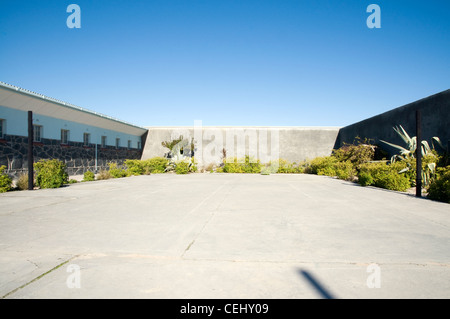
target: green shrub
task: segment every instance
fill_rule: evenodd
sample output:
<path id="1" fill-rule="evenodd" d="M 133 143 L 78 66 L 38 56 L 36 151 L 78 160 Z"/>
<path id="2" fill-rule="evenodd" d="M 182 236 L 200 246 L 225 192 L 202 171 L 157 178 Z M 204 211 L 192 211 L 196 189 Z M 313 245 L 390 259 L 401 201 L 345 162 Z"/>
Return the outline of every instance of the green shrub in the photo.
<path id="1" fill-rule="evenodd" d="M 66 164 L 60 160 L 54 159 L 45 159 L 34 163 L 34 167 L 36 174 L 36 185 L 42 188 L 56 188 L 60 187 L 64 184 L 68 183 L 68 175 L 66 171 Z"/>
<path id="2" fill-rule="evenodd" d="M 7 167 L 3 165 L 1 166 L 0 167 L 0 193 L 6 192 L 10 190 L 12 185 L 12 180 L 4 171 L 6 168 Z"/>
<path id="3" fill-rule="evenodd" d="M 367 139 L 362 142 L 360 138 L 356 138 L 356 145 L 352 144 L 346 144 L 337 150 L 333 150 L 332 156 L 336 158 L 340 162 L 344 162 L 348 161 L 351 162 L 355 169 L 358 169 L 361 164 L 374 160 L 376 146 L 370 144 L 370 143 Z"/>
<path id="4" fill-rule="evenodd" d="M 70 179 L 68 182 L 68 184 L 72 184 L 77 183 L 79 182 L 75 179 Z"/>
<path id="5" fill-rule="evenodd" d="M 130 175 L 136 175 L 134 176 L 142 175 L 144 172 L 143 161 L 135 159 L 126 159 L 124 163 L 127 168 L 126 170 L 129 176 Z"/>
<path id="6" fill-rule="evenodd" d="M 262 167 L 260 161 L 249 157 L 250 156 L 245 156 L 244 161 L 244 163 L 240 163 L 244 165 L 242 165 L 242 169 L 244 173 L 260 173 Z"/>
<path id="7" fill-rule="evenodd" d="M 241 159 L 238 160 L 236 157 L 232 158 L 224 159 L 224 161 L 223 172 L 228 173 L 260 173 L 262 168 L 260 161 L 249 157 L 250 156 L 245 156 L 245 158 Z"/>
<path id="8" fill-rule="evenodd" d="M 190 171 L 189 166 L 190 163 L 186 161 L 180 161 L 176 163 L 175 170 L 176 174 L 186 174 Z"/>
<path id="9" fill-rule="evenodd" d="M 284 159 L 277 159 L 279 160 L 274 163 L 270 163 L 271 165 L 274 164 L 278 166 L 277 173 L 303 173 L 303 167 L 302 167 L 294 162 L 294 163 L 288 161 Z"/>
<path id="10" fill-rule="evenodd" d="M 125 177 L 128 175 L 126 170 L 123 169 L 118 167 L 116 162 L 115 164 L 112 162 L 108 164 L 109 168 L 109 172 L 112 177 L 115 178 L 120 178 Z"/>
<path id="11" fill-rule="evenodd" d="M 422 157 L 422 181 L 424 188 L 428 187 L 431 181 L 435 178 L 436 172 L 436 163 L 439 161 L 440 157 L 435 151 L 432 151 Z M 412 156 L 406 156 L 402 157 L 397 157 L 398 159 L 393 163 L 397 164 L 398 163 L 403 170 L 403 174 L 409 178 L 411 186 L 415 186 L 416 182 L 416 158 Z"/>
<path id="12" fill-rule="evenodd" d="M 311 174 L 324 175 L 331 176 L 335 176 L 335 172 L 334 165 L 338 162 L 337 158 L 330 156 L 327 156 L 323 157 L 318 157 L 312 160 L 307 163 L 307 167 L 305 168 L 305 172 Z"/>
<path id="13" fill-rule="evenodd" d="M 334 176 L 336 176 L 340 179 L 347 180 L 353 180 L 357 173 L 352 162 L 348 161 L 343 161 L 345 162 L 338 162 L 334 164 L 334 168 L 335 174 Z"/>
<path id="14" fill-rule="evenodd" d="M 141 161 L 142 165 L 143 173 L 149 175 L 147 174 L 156 173 L 164 173 L 165 170 L 168 163 L 168 159 L 161 157 L 154 157 L 143 161 Z"/>
<path id="15" fill-rule="evenodd" d="M 94 181 L 95 179 L 95 174 L 91 171 L 86 171 L 84 174 L 83 180 L 84 182 L 89 181 Z"/>
<path id="16" fill-rule="evenodd" d="M 405 166 L 400 163 L 393 163 L 388 165 L 384 162 L 378 162 L 374 163 L 366 163 L 361 165 L 360 171 L 358 175 L 358 181 L 360 185 L 367 186 L 371 185 L 391 190 L 401 191 L 405 191 L 411 187 L 410 181 L 408 176 L 402 173 L 399 173 Z"/>
<path id="17" fill-rule="evenodd" d="M 243 173 L 242 166 L 241 168 L 241 163 L 238 163 L 238 159 L 235 157 L 233 158 L 228 158 L 223 160 L 224 164 L 223 168 L 222 169 L 224 173 Z"/>
<path id="18" fill-rule="evenodd" d="M 407 190 L 411 187 L 410 184 L 409 179 L 404 175 L 397 173 L 399 172 L 393 171 L 388 171 L 388 173 L 381 175 L 376 179 L 374 184 L 375 186 L 391 190 L 402 191 L 404 191 L 403 192 Z"/>
<path id="19" fill-rule="evenodd" d="M 431 182 L 428 188 L 428 193 L 427 197 L 434 200 L 450 203 L 450 165 L 445 167 L 441 167 L 437 169 L 437 178 Z"/>
<path id="20" fill-rule="evenodd" d="M 374 180 L 372 176 L 369 172 L 360 172 L 358 178 L 358 183 L 363 186 L 369 186 L 374 184 Z"/>

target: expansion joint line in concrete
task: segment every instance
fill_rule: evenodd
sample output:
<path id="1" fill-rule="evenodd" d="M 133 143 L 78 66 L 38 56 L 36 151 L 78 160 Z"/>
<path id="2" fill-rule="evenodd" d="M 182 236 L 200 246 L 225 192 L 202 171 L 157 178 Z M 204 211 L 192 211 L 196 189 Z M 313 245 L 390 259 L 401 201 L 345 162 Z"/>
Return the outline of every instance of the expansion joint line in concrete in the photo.
<path id="1" fill-rule="evenodd" d="M 44 273 L 36 277 L 30 281 L 14 289 L 1 297 L 1 299 L 4 299 L 18 291 L 23 288 L 31 284 L 32 283 L 37 281 L 46 275 L 52 272 L 57 269 L 66 264 L 75 258 L 79 257 L 76 255 L 61 263 Z"/>
<path id="2" fill-rule="evenodd" d="M 191 247 L 195 242 L 195 241 L 204 230 L 205 229 L 207 225 L 211 220 L 222 205 L 226 198 L 226 195 L 217 206 L 215 209 L 203 225 L 200 231 L 196 234 L 194 238 L 189 244 L 183 252 L 181 256 L 183 260 L 184 256 Z M 208 200 L 216 194 L 220 190 L 226 185 L 230 183 L 231 182 L 228 182 L 224 184 L 220 186 L 220 187 L 204 200 L 203 200 L 201 204 L 202 204 Z M 229 191 L 228 190 L 227 195 L 231 192 Z M 200 206 L 198 206 L 194 209 L 196 209 Z"/>

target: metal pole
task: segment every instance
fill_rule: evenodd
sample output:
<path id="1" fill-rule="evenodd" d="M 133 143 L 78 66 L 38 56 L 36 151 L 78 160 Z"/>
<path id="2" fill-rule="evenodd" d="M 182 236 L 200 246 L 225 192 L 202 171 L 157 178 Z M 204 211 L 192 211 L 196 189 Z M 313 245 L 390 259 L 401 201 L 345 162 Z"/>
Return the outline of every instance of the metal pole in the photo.
<path id="1" fill-rule="evenodd" d="M 95 145 L 95 172 L 96 174 L 98 169 L 97 165 L 98 155 L 97 146 L 97 142 Z"/>
<path id="2" fill-rule="evenodd" d="M 33 190 L 34 171 L 33 166 L 34 161 L 33 154 L 33 141 L 34 137 L 33 130 L 33 116 L 32 111 L 28 111 L 28 190 Z"/>
<path id="3" fill-rule="evenodd" d="M 422 157 L 421 146 L 422 138 L 421 121 L 421 117 L 420 110 L 416 110 L 416 137 L 417 141 L 416 152 L 416 197 L 421 197 L 422 193 Z"/>

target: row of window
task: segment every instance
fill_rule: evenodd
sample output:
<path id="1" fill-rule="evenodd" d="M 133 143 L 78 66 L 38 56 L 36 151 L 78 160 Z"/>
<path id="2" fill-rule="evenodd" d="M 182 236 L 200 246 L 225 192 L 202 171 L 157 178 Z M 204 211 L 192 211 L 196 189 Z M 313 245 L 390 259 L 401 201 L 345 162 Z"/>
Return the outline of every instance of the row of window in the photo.
<path id="1" fill-rule="evenodd" d="M 33 125 L 34 141 L 36 142 L 40 142 L 41 140 L 42 126 L 37 125 Z M 69 140 L 69 135 L 70 131 L 65 129 L 61 129 L 61 144 L 68 144 Z M 83 145 L 88 147 L 91 143 L 91 134 L 89 133 L 83 133 Z M 101 147 L 106 147 L 107 145 L 107 136 L 101 136 Z M 118 149 L 121 145 L 120 137 L 115 139 L 115 145 Z M 132 148 L 132 141 L 128 139 L 127 144 L 127 148 Z M 138 142 L 137 147 L 139 150 L 141 147 L 140 142 Z"/>
<path id="2" fill-rule="evenodd" d="M 36 142 L 41 142 L 42 132 L 43 127 L 39 125 L 33 125 L 33 140 Z M 61 129 L 61 144 L 68 144 L 70 136 L 70 131 L 65 129 Z M 88 147 L 91 143 L 91 133 L 83 133 L 83 144 Z M 4 130 L 5 124 L 3 119 L 0 119 L 0 138 L 4 138 Z M 101 147 L 106 147 L 107 143 L 107 136 L 101 136 Z M 116 138 L 115 143 L 116 148 L 120 148 L 121 144 L 120 138 Z M 128 139 L 127 144 L 127 148 L 132 148 L 132 141 Z M 141 142 L 137 142 L 137 148 L 140 149 L 141 147 Z"/>

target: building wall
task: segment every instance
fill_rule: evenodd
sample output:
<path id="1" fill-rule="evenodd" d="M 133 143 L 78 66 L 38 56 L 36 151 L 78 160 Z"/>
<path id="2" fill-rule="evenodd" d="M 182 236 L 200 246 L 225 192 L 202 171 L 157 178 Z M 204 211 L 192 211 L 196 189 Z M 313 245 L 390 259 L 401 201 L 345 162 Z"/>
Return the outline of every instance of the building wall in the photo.
<path id="1" fill-rule="evenodd" d="M 416 110 L 420 110 L 422 119 L 422 138 L 430 143 L 432 137 L 437 136 L 445 146 L 449 147 L 450 139 L 450 89 L 442 92 L 414 102 L 397 108 L 351 125 L 344 127 L 340 131 L 334 148 L 338 148 L 345 143 L 353 143 L 356 136 L 372 139 L 375 144 L 378 144 L 391 155 L 399 151 L 379 141 L 384 140 L 396 144 L 404 146 L 405 144 L 393 129 L 393 127 L 401 125 L 410 136 L 416 136 Z"/>
<path id="2" fill-rule="evenodd" d="M 120 138 L 120 147 L 127 147 L 127 141 L 131 139 L 131 148 L 138 148 L 138 145 L 141 141 L 141 137 L 133 135 L 97 127 L 67 120 L 59 119 L 46 116 L 37 113 L 33 113 L 33 124 L 42 126 L 42 137 L 47 139 L 60 140 L 61 136 L 61 129 L 69 130 L 69 140 L 73 142 L 83 142 L 83 133 L 90 133 L 91 137 L 91 143 L 101 144 L 101 136 L 107 136 L 107 141 L 106 145 L 115 146 L 116 138 Z M 0 119 L 5 119 L 5 124 L 4 133 L 17 136 L 27 136 L 27 119 L 28 115 L 27 112 L 6 107 L 0 105 Z"/>
<path id="3" fill-rule="evenodd" d="M 33 112 L 33 124 L 42 126 L 41 141 L 33 143 L 34 161 L 56 158 L 66 162 L 68 175 L 75 175 L 82 174 L 88 170 L 92 171 L 107 168 L 107 162 L 116 162 L 120 164 L 127 159 L 140 159 L 142 154 L 142 137 L 61 119 L 53 118 L 39 114 Z M 14 176 L 27 171 L 28 151 L 27 112 L 6 107 L 0 106 L 0 118 L 3 124 L 3 135 L 0 139 L 0 166 L 5 165 L 9 174 Z M 67 144 L 61 144 L 61 129 L 69 130 L 69 140 Z M 90 133 L 90 143 L 84 146 L 83 133 Z M 101 136 L 107 136 L 105 147 L 101 147 Z M 118 149 L 116 145 L 116 138 L 120 138 L 120 143 Z M 132 142 L 128 149 L 128 140 Z"/>

